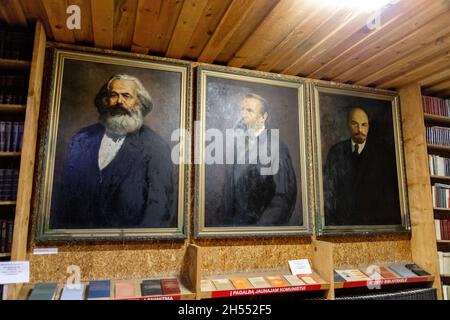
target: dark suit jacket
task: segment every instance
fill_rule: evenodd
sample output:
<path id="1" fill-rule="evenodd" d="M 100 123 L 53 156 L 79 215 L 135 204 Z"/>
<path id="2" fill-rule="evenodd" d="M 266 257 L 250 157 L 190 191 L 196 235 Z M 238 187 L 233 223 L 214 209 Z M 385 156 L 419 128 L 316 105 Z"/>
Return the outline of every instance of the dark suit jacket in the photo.
<path id="1" fill-rule="evenodd" d="M 296 203 L 297 189 L 296 178 L 288 148 L 279 140 L 279 169 L 277 173 L 273 175 L 261 175 L 261 169 L 270 165 L 263 165 L 258 155 L 257 164 L 249 164 L 248 157 L 248 150 L 245 152 L 247 161 L 246 164 L 235 164 L 227 166 L 224 202 L 225 214 L 225 223 L 220 223 L 217 225 L 248 226 L 266 226 L 287 225 L 292 215 Z M 269 129 L 267 134 L 262 134 L 258 137 L 258 141 L 267 139 L 267 150 L 265 154 L 270 155 L 270 147 L 271 135 Z"/>
<path id="2" fill-rule="evenodd" d="M 170 156 L 170 148 L 154 131 L 145 126 L 136 132 L 128 135 L 116 156 L 110 164 L 100 172 L 98 165 L 98 157 L 101 141 L 105 131 L 104 127 L 98 123 L 81 130 L 73 136 L 67 152 L 67 157 L 63 167 L 60 188 L 55 191 L 54 203 L 51 219 L 51 228 L 121 228 L 156 227 L 176 227 L 176 196 L 172 180 L 172 172 L 173 168 Z"/>
<path id="3" fill-rule="evenodd" d="M 325 225 L 331 226 L 348 225 L 382 225 L 401 224 L 401 220 L 395 156 L 394 152 L 389 150 L 382 144 L 373 143 L 369 137 L 363 150 L 357 160 L 353 160 L 350 139 L 341 142 L 333 146 L 328 153 L 323 175 L 325 220 Z"/>

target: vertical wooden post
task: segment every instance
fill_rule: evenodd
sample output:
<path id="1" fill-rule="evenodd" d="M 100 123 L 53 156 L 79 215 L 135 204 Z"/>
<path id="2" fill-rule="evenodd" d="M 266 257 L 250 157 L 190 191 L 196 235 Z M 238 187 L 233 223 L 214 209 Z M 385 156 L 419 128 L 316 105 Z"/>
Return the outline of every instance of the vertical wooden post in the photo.
<path id="1" fill-rule="evenodd" d="M 187 284 L 187 288 L 191 291 L 196 294 L 196 299 L 199 300 L 200 298 L 200 284 L 202 271 L 201 270 L 201 247 L 194 244 L 189 244 L 187 248 L 183 266 L 182 273 Z"/>
<path id="2" fill-rule="evenodd" d="M 43 72 L 45 54 L 46 40 L 45 30 L 41 22 L 37 21 L 35 29 L 35 34 L 33 51 L 29 81 L 27 101 L 21 157 L 16 209 L 11 257 L 11 261 L 21 261 L 26 260 L 27 252 L 28 229 L 30 214 L 30 206 L 33 182 L 36 148 L 38 125 L 38 120 L 40 104 Z M 22 285 L 18 284 L 8 286 L 8 299 L 17 299 Z"/>
<path id="3" fill-rule="evenodd" d="M 413 261 L 430 272 L 435 276 L 433 287 L 438 289 L 438 293 L 439 299 L 442 299 L 442 294 L 440 282 L 439 267 L 432 201 L 431 188 L 426 142 L 421 90 L 417 83 L 413 83 L 402 88 L 399 91 L 401 102 L 402 125 L 405 156 L 407 182 L 412 233 L 411 240 L 411 248 Z"/>
<path id="4" fill-rule="evenodd" d="M 313 240 L 313 253 L 312 257 L 313 269 L 315 269 L 324 280 L 330 283 L 330 289 L 326 293 L 326 299 L 331 300 L 335 300 L 334 283 L 334 278 L 333 273 L 334 269 L 333 252 L 334 244 L 329 242 Z"/>

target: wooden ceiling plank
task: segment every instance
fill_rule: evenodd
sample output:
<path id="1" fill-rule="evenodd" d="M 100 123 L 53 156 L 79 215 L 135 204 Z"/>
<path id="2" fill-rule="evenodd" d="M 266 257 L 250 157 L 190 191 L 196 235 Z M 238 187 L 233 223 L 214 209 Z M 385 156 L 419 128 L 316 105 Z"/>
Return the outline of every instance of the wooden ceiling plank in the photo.
<path id="1" fill-rule="evenodd" d="M 322 78 L 323 69 L 331 63 L 334 68 L 335 64 L 333 62 L 339 58 L 347 55 L 352 52 L 352 49 L 359 44 L 365 41 L 371 41 L 375 40 L 375 34 L 379 32 L 384 32 L 388 26 L 391 26 L 397 23 L 405 12 L 411 11 L 411 5 L 409 1 L 402 0 L 383 9 L 380 14 L 379 28 L 370 28 L 367 24 L 341 42 L 331 49 L 325 50 L 322 54 L 318 55 L 311 59 L 303 69 L 302 72 L 309 77 L 314 78 Z M 423 2 L 427 0 L 418 0 L 417 3 Z"/>
<path id="2" fill-rule="evenodd" d="M 424 78 L 419 81 L 418 80 L 418 84 L 423 88 L 426 88 L 434 85 L 443 81 L 447 79 L 450 79 L 450 69 L 445 69 L 441 71 Z"/>
<path id="3" fill-rule="evenodd" d="M 216 62 L 222 64 L 226 64 L 232 59 L 235 54 L 243 44 L 258 27 L 262 22 L 279 2 L 279 0 L 267 0 L 265 1 L 257 1 L 254 9 L 249 12 L 247 17 L 247 21 L 239 26 L 238 32 L 233 33 L 227 44 L 216 58 Z"/>
<path id="4" fill-rule="evenodd" d="M 48 39 L 54 39 L 53 33 L 50 25 L 49 20 L 45 11 L 42 4 L 42 0 L 20 0 L 25 15 L 30 23 L 34 24 L 36 20 L 40 20 L 43 25 L 45 29 L 46 35 Z"/>
<path id="5" fill-rule="evenodd" d="M 163 0 L 139 0 L 138 4 L 135 27 L 132 43 L 132 51 L 138 53 L 142 53 L 147 54 L 149 50 L 152 43 L 152 39 L 155 28 L 157 23 L 157 19 L 160 13 L 160 10 Z"/>
<path id="6" fill-rule="evenodd" d="M 296 75 L 300 73 L 304 74 L 306 72 L 303 69 L 307 62 L 317 54 L 319 54 L 325 50 L 333 43 L 338 43 L 347 37 L 350 31 L 352 34 L 354 31 L 359 29 L 366 24 L 367 20 L 371 14 L 359 11 L 343 10 L 330 17 L 324 24 L 320 26 L 316 32 L 312 34 L 310 38 L 298 49 L 297 53 L 297 58 L 290 62 L 287 66 L 283 68 L 282 73 L 292 75 Z M 298 56 L 298 52 L 302 53 Z"/>
<path id="7" fill-rule="evenodd" d="M 247 21 L 249 13 L 253 11 L 258 1 L 256 0 L 234 0 L 228 8 L 216 29 L 198 58 L 198 61 L 209 63 L 213 63 L 216 58 L 226 45 L 236 31 L 240 28 L 242 23 Z"/>
<path id="8" fill-rule="evenodd" d="M 114 15 L 114 28 L 113 47 L 116 49 L 123 49 L 128 50 L 132 45 L 133 39 L 133 35 L 135 31 L 136 18 L 138 5 L 138 0 L 115 0 Z"/>
<path id="9" fill-rule="evenodd" d="M 160 13 L 157 19 L 156 27 L 155 27 L 150 47 L 150 52 L 161 54 L 163 54 L 166 52 L 173 34 L 180 14 L 184 4 L 183 0 L 163 0 L 161 6 Z"/>
<path id="10" fill-rule="evenodd" d="M 193 59 L 197 60 L 203 50 L 212 36 L 217 27 L 221 22 L 224 15 L 227 11 L 229 7 L 233 0 L 224 0 L 220 1 L 212 0 L 208 0 L 208 4 L 204 11 L 203 10 L 203 15 L 196 27 L 194 32 L 187 46 L 183 56 L 189 59 Z M 239 2 L 243 2 L 243 0 L 236 0 Z"/>
<path id="11" fill-rule="evenodd" d="M 81 29 L 73 29 L 75 40 L 77 43 L 88 44 L 90 45 L 94 43 L 93 33 L 91 9 L 90 0 L 68 0 L 68 5 L 76 5 L 80 7 L 81 13 Z"/>
<path id="12" fill-rule="evenodd" d="M 67 20 L 68 16 L 66 12 L 68 5 L 66 0 L 46 0 L 42 1 L 43 7 L 48 17 L 54 38 L 57 41 L 65 43 L 75 43 L 74 31 L 67 29 Z"/>
<path id="13" fill-rule="evenodd" d="M 383 83 L 416 67 L 433 60 L 445 54 L 450 51 L 450 25 L 448 29 L 448 34 L 437 39 L 432 39 L 435 37 L 431 37 L 430 41 L 425 44 L 421 44 L 420 48 L 412 53 L 377 71 L 356 83 L 359 85 L 365 86 L 375 84 L 375 85 Z"/>
<path id="14" fill-rule="evenodd" d="M 387 89 L 398 88 L 413 82 L 420 81 L 420 80 L 441 71 L 442 70 L 450 67 L 450 53 L 449 53 L 441 57 L 407 72 L 397 77 L 379 85 L 376 87 L 383 89 Z"/>
<path id="15" fill-rule="evenodd" d="M 91 0 L 91 7 L 94 41 L 96 48 L 113 49 L 113 42 L 114 20 L 114 0 Z"/>
<path id="16" fill-rule="evenodd" d="M 300 47 L 309 36 L 313 34 L 316 29 L 321 25 L 325 19 L 334 13 L 339 9 L 327 10 L 327 7 L 321 6 L 312 10 L 311 13 L 305 11 L 305 17 L 299 19 L 300 24 L 295 27 L 290 34 L 287 35 L 261 62 L 257 67 L 258 70 L 263 71 L 281 71 L 283 67 L 274 68 L 278 65 L 289 60 L 289 56 L 295 55 L 296 50 Z"/>
<path id="17" fill-rule="evenodd" d="M 186 50 L 187 47 L 198 24 L 208 3 L 208 0 L 185 0 L 173 34 L 168 47 L 166 54 L 167 57 L 174 58 L 181 58 Z"/>
<path id="18" fill-rule="evenodd" d="M 363 40 L 339 55 L 334 59 L 323 66 L 309 76 L 327 79 L 335 79 L 340 75 L 377 54 L 386 48 L 398 42 L 403 38 L 410 34 L 428 22 L 434 17 L 448 10 L 448 3 L 442 3 L 446 0 L 432 2 L 426 1 L 417 6 L 411 6 L 409 10 L 405 10 L 404 13 L 395 20 L 371 34 L 368 38 Z"/>
<path id="19" fill-rule="evenodd" d="M 417 49 L 429 44 L 432 41 L 448 33 L 449 27 L 448 21 L 450 21 L 450 12 L 447 11 L 415 31 L 411 33 L 399 41 L 392 44 L 371 57 L 362 62 L 333 79 L 334 81 L 343 82 L 357 82 L 374 73 L 388 65 L 406 56 Z"/>
<path id="20" fill-rule="evenodd" d="M 441 92 L 437 94 L 436 95 L 436 96 L 447 99 L 450 99 L 450 90 L 446 90 L 448 91 Z"/>
<path id="21" fill-rule="evenodd" d="M 258 66 L 268 53 L 280 43 L 284 39 L 285 35 L 290 33 L 298 24 L 299 18 L 303 15 L 305 10 L 309 10 L 309 6 L 305 6 L 307 0 L 281 0 L 266 17 L 228 63 L 228 66 L 235 67 L 254 67 Z"/>
<path id="22" fill-rule="evenodd" d="M 16 0 L 2 0 L 0 4 L 1 8 L 2 14 L 8 25 L 22 27 L 27 27 L 28 23 L 22 7 L 20 2 Z"/>
<path id="23" fill-rule="evenodd" d="M 427 95 L 437 94 L 446 91 L 450 90 L 450 79 L 446 81 L 445 81 L 431 87 L 427 88 L 422 92 Z"/>

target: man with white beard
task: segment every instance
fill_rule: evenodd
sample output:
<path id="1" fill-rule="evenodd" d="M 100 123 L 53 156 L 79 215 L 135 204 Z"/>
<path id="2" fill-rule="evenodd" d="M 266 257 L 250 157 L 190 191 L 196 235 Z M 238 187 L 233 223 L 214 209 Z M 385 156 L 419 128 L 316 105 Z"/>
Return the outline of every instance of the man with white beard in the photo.
<path id="1" fill-rule="evenodd" d="M 173 168 L 168 144 L 155 132 L 143 123 L 144 117 L 150 113 L 153 103 L 149 93 L 136 77 L 120 74 L 109 79 L 101 89 L 94 100 L 99 114 L 99 123 L 83 128 L 72 137 L 63 167 L 61 187 L 55 191 L 54 210 L 50 224 L 51 228 L 73 229 L 94 228 L 143 228 L 176 227 L 176 207 L 172 177 Z"/>

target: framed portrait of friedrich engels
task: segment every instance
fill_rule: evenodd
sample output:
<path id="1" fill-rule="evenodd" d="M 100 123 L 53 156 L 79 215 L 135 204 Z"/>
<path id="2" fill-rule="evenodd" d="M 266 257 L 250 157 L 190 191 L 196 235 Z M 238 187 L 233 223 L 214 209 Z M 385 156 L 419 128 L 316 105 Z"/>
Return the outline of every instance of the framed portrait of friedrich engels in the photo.
<path id="1" fill-rule="evenodd" d="M 195 235 L 200 238 L 216 237 L 269 236 L 305 235 L 310 233 L 310 183 L 307 168 L 308 159 L 307 146 L 306 120 L 308 116 L 306 105 L 306 85 L 301 79 L 257 72 L 246 71 L 221 67 L 199 66 L 197 76 L 197 97 L 196 148 L 198 155 L 196 178 Z"/>
<path id="2" fill-rule="evenodd" d="M 410 230 L 407 202 L 403 152 L 401 134 L 398 96 L 394 92 L 325 83 L 313 83 L 312 87 L 313 99 L 314 152 L 317 156 L 315 164 L 316 198 L 316 230 L 319 235 L 333 234 L 406 232 Z"/>
<path id="3" fill-rule="evenodd" d="M 38 212 L 37 240 L 84 239 L 111 239 L 186 238 L 184 206 L 187 202 L 188 174 L 179 156 L 185 143 L 177 138 L 173 140 L 172 133 L 177 130 L 189 128 L 191 66 L 187 63 L 183 63 L 87 51 L 73 51 L 51 48 L 50 54 L 47 86 L 41 114 L 40 153 L 39 168 L 36 174 L 40 188 L 36 208 Z"/>

